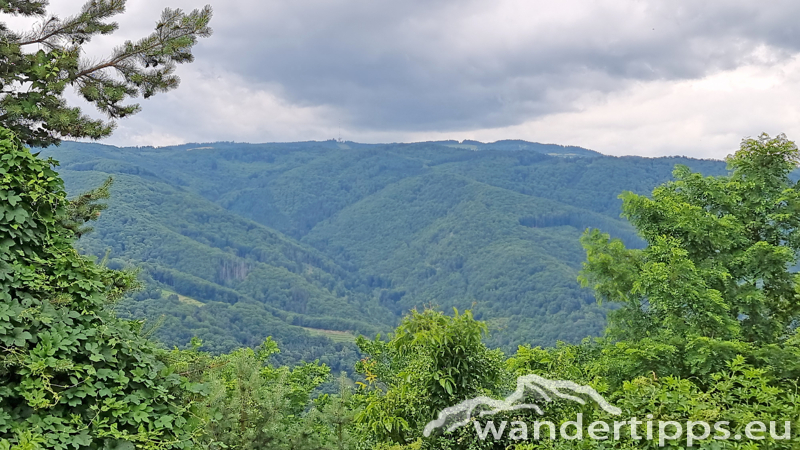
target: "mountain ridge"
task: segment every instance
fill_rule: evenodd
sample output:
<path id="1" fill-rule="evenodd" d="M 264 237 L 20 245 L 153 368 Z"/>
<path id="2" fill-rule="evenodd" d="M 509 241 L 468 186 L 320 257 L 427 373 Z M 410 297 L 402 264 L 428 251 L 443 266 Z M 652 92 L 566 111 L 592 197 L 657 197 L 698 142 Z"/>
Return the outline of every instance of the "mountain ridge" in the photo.
<path id="1" fill-rule="evenodd" d="M 330 361 L 355 357 L 345 342 L 326 339 L 324 330 L 370 335 L 392 329 L 402 312 L 434 303 L 443 308 L 469 308 L 492 325 L 492 341 L 508 350 L 523 342 L 550 346 L 558 340 L 573 341 L 602 332 L 605 312 L 575 280 L 584 256 L 578 240 L 585 227 L 598 227 L 634 246 L 640 242 L 630 226 L 619 217 L 619 195 L 624 189 L 644 193 L 669 178 L 675 163 L 683 163 L 706 174 L 725 173 L 724 162 L 683 158 L 593 157 L 563 157 L 529 149 L 453 147 L 429 142 L 405 144 L 357 144 L 342 149 L 336 141 L 294 143 L 240 144 L 227 142 L 166 147 L 123 148 L 71 142 L 43 152 L 62 161 L 60 169 L 72 196 L 100 184 L 106 176 L 116 177 L 109 209 L 96 224 L 97 231 L 78 242 L 82 250 L 100 257 L 110 248 L 112 263 L 139 266 L 149 288 L 120 305 L 121 312 L 131 317 L 166 315 L 168 323 L 156 333 L 167 345 L 184 345 L 192 335 L 200 335 L 214 351 L 222 351 L 272 335 L 287 347 L 286 361 L 325 357 Z M 497 141 L 513 147 L 521 141 Z"/>

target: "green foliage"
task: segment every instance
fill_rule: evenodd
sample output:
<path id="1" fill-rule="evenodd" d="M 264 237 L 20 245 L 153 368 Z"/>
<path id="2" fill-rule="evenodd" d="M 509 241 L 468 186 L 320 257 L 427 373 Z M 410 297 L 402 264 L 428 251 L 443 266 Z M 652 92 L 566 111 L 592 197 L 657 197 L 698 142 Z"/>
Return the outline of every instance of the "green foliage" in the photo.
<path id="1" fill-rule="evenodd" d="M 629 193 L 623 194 L 623 211 L 648 245 L 643 249 L 627 249 L 623 243 L 595 230 L 587 231 L 582 240 L 588 255 L 580 280 L 595 289 L 599 299 L 621 305 L 610 316 L 608 340 L 548 350 L 521 349 L 514 361 L 515 367 L 542 368 L 568 354 L 592 354 L 592 359 L 580 361 L 574 375 L 604 387 L 628 416 L 652 414 L 655 420 L 729 421 L 732 434 L 740 432 L 749 421 L 791 421 L 795 431 L 790 441 L 762 441 L 757 448 L 796 448 L 798 440 L 796 419 L 800 401 L 796 395 L 800 352 L 796 328 L 798 318 L 797 275 L 791 269 L 797 264 L 800 200 L 796 184 L 788 178 L 800 158 L 797 147 L 782 135 L 772 138 L 766 135 L 742 141 L 741 149 L 727 160 L 731 172 L 728 176 L 704 177 L 678 165 L 674 180 L 654 189 L 652 198 Z M 639 443 L 628 437 L 616 448 L 658 448 L 655 442 Z M 734 440 L 702 444 L 711 448 L 752 448 Z"/>
<path id="2" fill-rule="evenodd" d="M 497 393 L 504 380 L 502 371 L 503 355 L 500 350 L 491 350 L 481 341 L 486 332 L 486 325 L 474 319 L 470 310 L 461 314 L 456 310 L 453 317 L 434 310 L 427 309 L 422 312 L 413 311 L 405 317 L 389 341 L 359 339 L 358 343 L 362 352 L 368 356 L 355 367 L 365 378 L 360 396 L 365 409 L 355 418 L 360 430 L 367 442 L 390 442 L 405 445 L 421 438 L 423 427 L 442 409 L 469 398 Z"/>
<path id="3" fill-rule="evenodd" d="M 53 161 L 40 159 L 30 153 L 10 131 L 0 130 L 0 290 L 0 446 L 15 448 L 91 449 L 135 445 L 141 448 L 186 448 L 192 445 L 195 421 L 191 413 L 192 403 L 177 402 L 187 380 L 174 373 L 159 360 L 157 348 L 138 334 L 138 324 L 119 320 L 106 310 L 107 303 L 120 296 L 134 284 L 133 274 L 115 271 L 96 265 L 72 247 L 75 230 L 64 226 L 69 210 L 63 183 L 52 168 Z"/>
<path id="4" fill-rule="evenodd" d="M 556 348 L 542 349 L 522 348 L 508 363 L 519 374 L 534 372 L 553 379 L 571 379 L 593 387 L 622 411 L 621 416 L 612 416 L 597 408 L 576 406 L 574 402 L 556 402 L 546 407 L 544 416 L 518 414 L 501 420 L 523 420 L 530 424 L 537 420 L 549 420 L 557 424 L 575 420 L 577 413 L 583 414 L 583 435 L 588 436 L 586 425 L 594 421 L 603 421 L 611 425 L 616 421 L 635 417 L 642 421 L 653 420 L 656 440 L 637 440 L 631 437 L 630 425 L 624 426 L 619 440 L 599 441 L 587 438 L 582 441 L 559 440 L 517 444 L 519 450 L 546 449 L 660 449 L 657 432 L 659 421 L 675 421 L 685 425 L 687 421 L 724 422 L 729 435 L 727 440 L 706 439 L 695 443 L 694 448 L 721 449 L 795 449 L 800 439 L 797 433 L 797 415 L 800 405 L 796 393 L 796 380 L 779 379 L 770 369 L 753 367 L 740 355 L 724 364 L 723 369 L 708 376 L 711 385 L 704 387 L 697 379 L 671 376 L 660 377 L 653 373 L 643 376 L 634 376 L 615 389 L 611 389 L 606 379 L 609 373 L 621 368 L 613 366 L 620 361 L 620 357 L 603 355 L 604 343 L 587 342 L 580 346 L 565 345 Z M 752 421 L 777 422 L 778 435 L 783 434 L 785 421 L 789 421 L 792 432 L 790 440 L 773 440 L 768 434 L 763 441 L 736 440 L 735 435 L 745 436 L 744 429 Z M 685 438 L 666 442 L 668 448 L 687 448 Z M 648 436 L 644 423 L 637 425 L 637 436 Z M 497 443 L 503 446 L 510 442 L 505 440 Z"/>
<path id="5" fill-rule="evenodd" d="M 764 136 L 743 141 L 741 150 L 727 160 L 732 171 L 729 176 L 705 178 L 680 166 L 675 171 L 676 180 L 654 189 L 652 198 L 629 193 L 623 194 L 623 211 L 649 245 L 643 250 L 630 250 L 596 231 L 587 233 L 583 240 L 588 253 L 582 280 L 595 289 L 601 298 L 623 306 L 610 317 L 610 336 L 620 340 L 619 351 L 642 373 L 653 371 L 662 375 L 697 376 L 719 371 L 737 354 L 747 355 L 750 363 L 779 364 L 759 350 L 767 346 L 783 347 L 792 336 L 800 308 L 797 298 L 796 274 L 790 270 L 797 262 L 800 219 L 800 192 L 789 177 L 799 158 L 797 147 L 782 136 L 775 138 Z M 781 365 L 797 375 L 798 361 L 796 356 L 780 353 Z"/>
<path id="6" fill-rule="evenodd" d="M 745 425 L 753 421 L 777 422 L 778 435 L 783 433 L 785 421 L 789 421 L 793 430 L 790 440 L 775 441 L 770 437 L 754 446 L 745 447 L 740 443 L 730 441 L 718 443 L 717 448 L 742 448 L 781 449 L 796 448 L 800 440 L 796 431 L 798 424 L 797 418 L 800 411 L 800 403 L 797 398 L 795 382 L 778 379 L 768 369 L 752 367 L 746 363 L 743 357 L 739 356 L 728 362 L 724 369 L 711 375 L 711 386 L 702 389 L 694 380 L 674 377 L 655 379 L 651 377 L 642 377 L 626 382 L 616 401 L 617 405 L 630 413 L 645 417 L 650 413 L 657 420 L 686 422 L 688 420 L 715 423 L 721 421 L 729 422 L 728 427 L 731 436 L 744 436 Z M 658 442 L 650 442 L 645 445 L 639 444 L 636 448 L 658 448 Z M 710 442 L 704 442 L 706 448 L 714 448 Z M 640 435 L 644 435 L 643 426 Z"/>
<path id="7" fill-rule="evenodd" d="M 399 358 L 422 357 L 430 360 L 433 373 L 425 388 L 431 397 L 431 408 L 440 409 L 453 403 L 473 396 L 485 389 L 490 389 L 498 384 L 500 374 L 498 364 L 500 353 L 496 351 L 490 353 L 481 339 L 488 330 L 485 324 L 475 320 L 468 309 L 463 315 L 454 308 L 454 316 L 450 317 L 432 310 L 426 310 L 421 313 L 414 310 L 402 321 L 390 343 Z"/>
<path id="8" fill-rule="evenodd" d="M 211 7 L 186 13 L 178 9 L 165 9 L 152 34 L 136 42 L 126 41 L 105 58 L 90 61 L 82 49 L 94 36 L 112 34 L 119 26 L 109 19 L 125 11 L 125 0 L 91 0 L 84 4 L 78 14 L 62 19 L 46 14 L 47 2 L 13 1 L 0 1 L 0 12 L 40 18 L 42 22 L 26 33 L 12 32 L 4 23 L 0 28 L 0 63 L 5 69 L 0 76 L 0 86 L 4 95 L 0 103 L 0 125 L 13 131 L 27 145 L 44 147 L 59 143 L 62 137 L 98 139 L 110 135 L 115 123 L 91 118 L 75 107 L 69 107 L 63 97 L 66 86 L 74 86 L 81 96 L 113 120 L 139 112 L 139 104 L 124 104 L 127 98 L 141 95 L 145 98 L 176 88 L 180 80 L 174 73 L 177 64 L 193 61 L 191 50 L 198 38 L 210 36 Z M 27 51 L 34 46 L 38 51 Z"/>
<path id="9" fill-rule="evenodd" d="M 292 368 L 267 365 L 267 359 L 279 351 L 272 339 L 268 339 L 255 350 L 248 348 L 215 357 L 197 350 L 202 344 L 196 340 L 191 350 L 174 350 L 170 355 L 171 365 L 179 372 L 191 377 L 186 401 L 198 402 L 197 414 L 204 420 L 203 434 L 198 438 L 202 448 L 323 450 L 352 449 L 355 443 L 348 431 L 354 414 L 349 401 L 349 388 L 344 384 L 338 395 L 323 395 L 312 402 L 311 395 L 329 377 L 330 368 L 317 362 L 305 364 Z"/>
<path id="10" fill-rule="evenodd" d="M 100 216 L 102 211 L 107 209 L 107 204 L 97 202 L 110 198 L 110 193 L 109 189 L 112 184 L 113 179 L 109 177 L 103 184 L 96 188 L 86 192 L 71 200 L 67 206 L 66 219 L 62 226 L 74 232 L 76 238 L 93 231 L 92 227 L 83 225 L 87 222 L 97 220 Z"/>

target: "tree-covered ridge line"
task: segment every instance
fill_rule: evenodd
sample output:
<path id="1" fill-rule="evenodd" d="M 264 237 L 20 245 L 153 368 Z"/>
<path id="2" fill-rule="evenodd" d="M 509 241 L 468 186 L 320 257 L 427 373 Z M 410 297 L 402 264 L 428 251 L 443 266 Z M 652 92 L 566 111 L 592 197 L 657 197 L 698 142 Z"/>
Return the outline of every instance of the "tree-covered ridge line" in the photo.
<path id="1" fill-rule="evenodd" d="M 207 349 L 226 352 L 240 345 L 253 345 L 271 333 L 284 349 L 281 358 L 323 358 L 337 370 L 345 368 L 323 354 L 342 355 L 346 350 L 338 344 L 307 344 L 325 337 L 309 335 L 299 327 L 366 333 L 391 330 L 405 311 L 425 305 L 468 308 L 492 326 L 492 343 L 510 351 L 521 343 L 552 345 L 558 340 L 578 343 L 584 336 L 601 334 L 606 313 L 575 280 L 584 256 L 577 239 L 585 227 L 601 227 L 632 245 L 642 245 L 634 230 L 619 218 L 618 193 L 627 188 L 643 193 L 668 178 L 674 164 L 681 161 L 709 174 L 725 172 L 722 162 L 676 158 L 554 157 L 529 149 L 484 149 L 456 148 L 436 143 L 356 145 L 329 141 L 279 144 L 193 144 L 162 148 L 124 148 L 68 142 L 42 153 L 55 155 L 71 193 L 92 189 L 109 176 L 116 178 L 109 209 L 78 246 L 101 258 L 109 248 L 111 264 L 141 266 L 150 288 L 120 306 L 120 311 L 152 318 L 167 317 L 157 336 L 171 345 L 185 345 L 194 334 L 203 338 Z M 214 306 L 202 309 L 166 298 L 165 289 Z"/>
<path id="2" fill-rule="evenodd" d="M 476 151 L 495 150 L 518 151 L 531 151 L 552 156 L 560 156 L 569 158 L 578 157 L 590 157 L 603 156 L 602 153 L 577 146 L 554 144 L 546 144 L 521 140 L 503 140 L 487 143 L 470 140 L 459 141 L 453 140 L 431 141 L 413 143 L 399 143 L 406 146 L 423 145 L 436 145 L 450 148 Z M 133 149 L 149 151 L 158 150 L 170 151 L 174 149 L 191 151 L 196 150 L 223 149 L 232 145 L 238 148 L 245 146 L 270 146 L 277 145 L 281 146 L 302 147 L 317 146 L 332 149 L 358 149 L 381 148 L 388 144 L 372 143 L 361 143 L 350 141 L 331 140 L 324 141 L 307 141 L 280 143 L 252 144 L 244 142 L 229 142 L 223 141 L 198 143 L 190 143 L 167 146 L 138 146 L 116 147 L 124 149 Z M 77 145 L 85 146 L 90 143 L 69 140 L 65 140 L 60 143 L 66 146 Z M 102 147 L 108 144 L 94 144 Z"/>
<path id="3" fill-rule="evenodd" d="M 425 436 L 425 425 L 443 409 L 479 395 L 500 399 L 512 390 L 517 376 L 532 374 L 584 384 L 601 394 L 626 416 L 676 424 L 704 422 L 723 424 L 728 436 L 694 435 L 701 448 L 726 449 L 756 448 L 791 449 L 798 447 L 800 400 L 795 394 L 800 375 L 798 276 L 793 270 L 800 248 L 800 190 L 788 175 L 800 159 L 798 148 L 782 136 L 745 140 L 740 151 L 729 159 L 730 175 L 705 177 L 678 165 L 673 179 L 656 187 L 650 196 L 624 192 L 623 212 L 647 244 L 633 249 L 597 229 L 584 232 L 581 240 L 587 256 L 579 276 L 604 301 L 617 304 L 604 337 L 546 348 L 520 345 L 510 357 L 486 342 L 489 327 L 469 310 L 445 314 L 434 309 L 411 310 L 389 336 L 356 339 L 362 358 L 355 364 L 356 380 L 340 377 L 337 390 L 317 396 L 314 392 L 332 377 L 330 367 L 317 361 L 287 366 L 271 364 L 279 347 L 268 337 L 260 345 L 215 355 L 201 350 L 204 343 L 195 338 L 188 349 L 163 350 L 146 339 L 150 331 L 141 320 L 125 321 L 114 315 L 113 304 L 136 285 L 135 273 L 108 268 L 77 252 L 72 246 L 87 221 L 98 219 L 92 200 L 106 197 L 103 187 L 69 203 L 54 162 L 33 156 L 11 133 L 0 134 L 0 228 L 6 236 L 0 247 L 2 302 L 0 306 L 0 448 L 4 450 L 83 449 L 199 449 L 392 450 L 609 449 L 663 448 L 659 439 L 640 439 L 646 432 L 631 421 L 614 440 L 532 440 L 523 425 L 546 419 L 560 429 L 581 415 L 584 424 L 619 419 L 592 402 L 543 401 L 541 414 L 521 408 L 492 415 L 491 420 L 510 422 L 517 432 L 481 440 L 469 426 Z M 752 421 L 787 423 L 778 434 L 752 433 L 748 426 Z M 481 184 L 452 174 L 434 174 L 437 181 L 455 180 L 470 187 Z M 686 448 L 680 434 L 670 433 L 670 447 Z M 523 401 L 541 401 L 533 390 Z M 187 304 L 201 311 L 215 306 Z"/>

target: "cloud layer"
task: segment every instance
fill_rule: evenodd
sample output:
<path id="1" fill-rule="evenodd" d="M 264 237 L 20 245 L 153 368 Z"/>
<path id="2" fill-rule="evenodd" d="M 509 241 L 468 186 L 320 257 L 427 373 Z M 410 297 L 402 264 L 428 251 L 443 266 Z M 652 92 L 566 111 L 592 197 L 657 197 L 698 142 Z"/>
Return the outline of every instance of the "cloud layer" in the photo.
<path id="1" fill-rule="evenodd" d="M 421 140 L 444 138 L 490 140 L 511 138 L 579 145 L 606 153 L 654 155 L 675 154 L 720 158 L 734 150 L 742 137 L 766 131 L 800 139 L 800 62 L 800 33 L 793 20 L 800 15 L 800 2 L 775 0 L 767 6 L 751 1 L 564 0 L 559 2 L 531 0 L 403 0 L 230 0 L 215 4 L 214 35 L 197 46 L 197 63 L 180 68 L 183 84 L 178 90 L 142 103 L 145 111 L 121 124 L 112 144 L 161 145 L 190 141 L 278 141 L 343 138 L 364 142 Z M 130 2 L 118 35 L 93 43 L 96 52 L 148 32 L 164 3 L 153 0 Z M 169 5 L 188 9 L 203 6 L 193 0 L 173 0 Z M 51 8 L 59 13 L 69 11 L 71 2 L 54 0 Z"/>

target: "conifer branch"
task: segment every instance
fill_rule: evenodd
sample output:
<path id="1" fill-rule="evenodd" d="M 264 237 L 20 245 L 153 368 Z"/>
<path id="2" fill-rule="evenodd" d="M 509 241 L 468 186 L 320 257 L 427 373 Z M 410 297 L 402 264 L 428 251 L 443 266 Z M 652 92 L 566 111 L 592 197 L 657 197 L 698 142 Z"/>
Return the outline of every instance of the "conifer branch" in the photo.
<path id="1" fill-rule="evenodd" d="M 110 34 L 118 29 L 118 24 L 108 19 L 125 11 L 126 0 L 88 0 L 77 15 L 63 19 L 51 16 L 29 33 L 16 34 L 0 23 L 0 125 L 15 131 L 29 146 L 45 146 L 59 143 L 62 137 L 98 139 L 109 135 L 115 126 L 114 120 L 137 113 L 140 109 L 138 104 L 125 104 L 126 99 L 141 96 L 145 98 L 176 88 L 181 80 L 175 73 L 176 65 L 193 61 L 192 49 L 199 39 L 211 35 L 210 20 L 213 12 L 209 6 L 186 13 L 179 9 L 164 9 L 153 33 L 137 41 L 127 41 L 99 62 L 91 62 L 82 55 L 82 46 L 98 35 Z M 68 107 L 63 97 L 63 91 L 67 85 L 73 86 L 81 96 L 108 116 L 111 121 L 92 119 L 81 113 L 80 109 Z M 39 2 L 37 8 L 29 1 L 0 0 L 0 12 L 33 16 L 45 16 L 46 1 Z M 26 53 L 21 48 L 36 44 L 44 48 L 34 53 Z"/>

